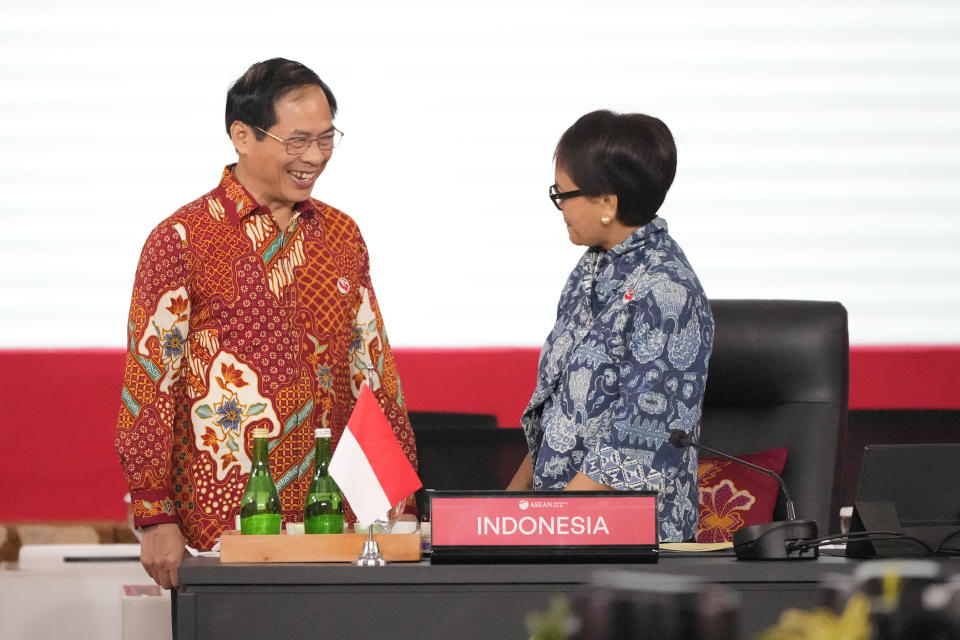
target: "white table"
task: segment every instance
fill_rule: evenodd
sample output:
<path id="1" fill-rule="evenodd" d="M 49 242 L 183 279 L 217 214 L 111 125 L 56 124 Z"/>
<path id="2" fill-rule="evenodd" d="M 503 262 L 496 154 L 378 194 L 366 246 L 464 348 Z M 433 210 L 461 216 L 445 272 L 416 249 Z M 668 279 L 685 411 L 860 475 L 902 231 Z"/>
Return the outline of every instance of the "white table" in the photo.
<path id="1" fill-rule="evenodd" d="M 149 585 L 154 583 L 137 560 L 107 561 L 103 557 L 138 557 L 139 544 L 112 544 L 107 545 L 28 545 L 21 548 L 19 563 L 6 563 L 0 571 L 0 638 L 7 640 L 33 640 L 37 638 L 95 638 L 107 640 L 132 640 L 130 633 L 123 634 L 124 603 L 123 585 Z M 141 638 L 170 638 L 169 595 L 165 593 L 146 604 L 141 600 L 128 607 L 127 615 L 145 616 L 152 623 L 143 625 Z M 84 557 L 92 560 L 77 562 L 65 562 L 64 557 Z"/>

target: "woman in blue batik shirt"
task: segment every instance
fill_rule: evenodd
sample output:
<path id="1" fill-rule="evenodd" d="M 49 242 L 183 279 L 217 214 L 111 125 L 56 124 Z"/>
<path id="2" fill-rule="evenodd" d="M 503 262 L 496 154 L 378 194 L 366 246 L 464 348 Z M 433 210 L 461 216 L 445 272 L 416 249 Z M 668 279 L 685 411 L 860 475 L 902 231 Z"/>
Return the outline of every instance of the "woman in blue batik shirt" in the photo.
<path id="1" fill-rule="evenodd" d="M 645 115 L 596 111 L 583 116 L 562 135 L 555 153 L 555 182 L 550 188 L 550 198 L 562 214 L 571 242 L 588 248 L 568 278 L 559 301 L 556 322 L 541 351 L 536 390 L 521 420 L 530 450 L 507 490 L 658 490 L 659 538 L 663 542 L 694 539 L 698 516 L 697 457 L 693 448 L 678 449 L 668 443 L 670 429 L 684 429 L 695 439 L 699 438 L 701 409 L 714 333 L 712 311 L 696 274 L 657 213 L 675 176 L 676 148 L 670 131 L 661 120 Z"/>

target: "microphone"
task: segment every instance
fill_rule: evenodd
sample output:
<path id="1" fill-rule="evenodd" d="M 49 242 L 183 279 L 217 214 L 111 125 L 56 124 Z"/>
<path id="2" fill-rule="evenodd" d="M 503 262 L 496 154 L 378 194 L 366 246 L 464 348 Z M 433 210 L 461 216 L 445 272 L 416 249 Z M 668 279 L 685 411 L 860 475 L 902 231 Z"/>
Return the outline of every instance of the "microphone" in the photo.
<path id="1" fill-rule="evenodd" d="M 668 442 L 678 448 L 684 448 L 690 446 L 713 454 L 719 457 L 745 466 L 774 478 L 778 483 L 783 495 L 788 520 L 792 521 L 796 520 L 795 504 L 782 477 L 773 471 L 701 444 L 693 442 L 689 435 L 681 429 L 673 429 Z"/>
<path id="2" fill-rule="evenodd" d="M 783 495 L 788 520 L 755 525 L 739 529 L 733 533 L 734 552 L 739 559 L 812 559 L 819 556 L 819 548 L 808 549 L 798 548 L 796 543 L 817 538 L 818 528 L 815 520 L 797 520 L 795 506 L 784 481 L 780 475 L 773 471 L 712 448 L 693 441 L 687 432 L 681 429 L 670 430 L 669 443 L 678 448 L 693 447 L 765 474 L 776 480 Z"/>

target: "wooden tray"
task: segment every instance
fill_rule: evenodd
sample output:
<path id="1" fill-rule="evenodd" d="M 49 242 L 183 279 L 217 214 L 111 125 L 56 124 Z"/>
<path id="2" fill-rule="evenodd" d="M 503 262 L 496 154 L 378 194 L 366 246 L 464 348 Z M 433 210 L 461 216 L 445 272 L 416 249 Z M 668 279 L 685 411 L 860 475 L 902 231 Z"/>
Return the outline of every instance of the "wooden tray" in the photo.
<path id="1" fill-rule="evenodd" d="M 301 562 L 352 562 L 358 558 L 362 551 L 364 543 L 368 538 L 368 534 L 313 534 L 287 535 L 285 531 L 278 535 L 242 535 L 239 531 L 231 530 L 223 533 L 220 540 L 220 561 L 226 563 Z M 420 560 L 421 544 L 420 533 L 408 534 L 388 534 L 374 535 L 384 558 L 391 562 L 416 562 Z"/>

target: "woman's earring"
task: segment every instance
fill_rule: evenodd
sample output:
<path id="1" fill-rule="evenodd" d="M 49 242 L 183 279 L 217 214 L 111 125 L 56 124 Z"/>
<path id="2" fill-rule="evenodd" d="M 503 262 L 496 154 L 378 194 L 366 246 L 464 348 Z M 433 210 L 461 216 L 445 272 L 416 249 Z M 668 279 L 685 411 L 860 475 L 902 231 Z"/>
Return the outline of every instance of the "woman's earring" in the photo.
<path id="1" fill-rule="evenodd" d="M 610 217 L 605 215 L 600 218 L 600 220 L 601 224 L 605 226 L 609 225 L 612 221 Z"/>

